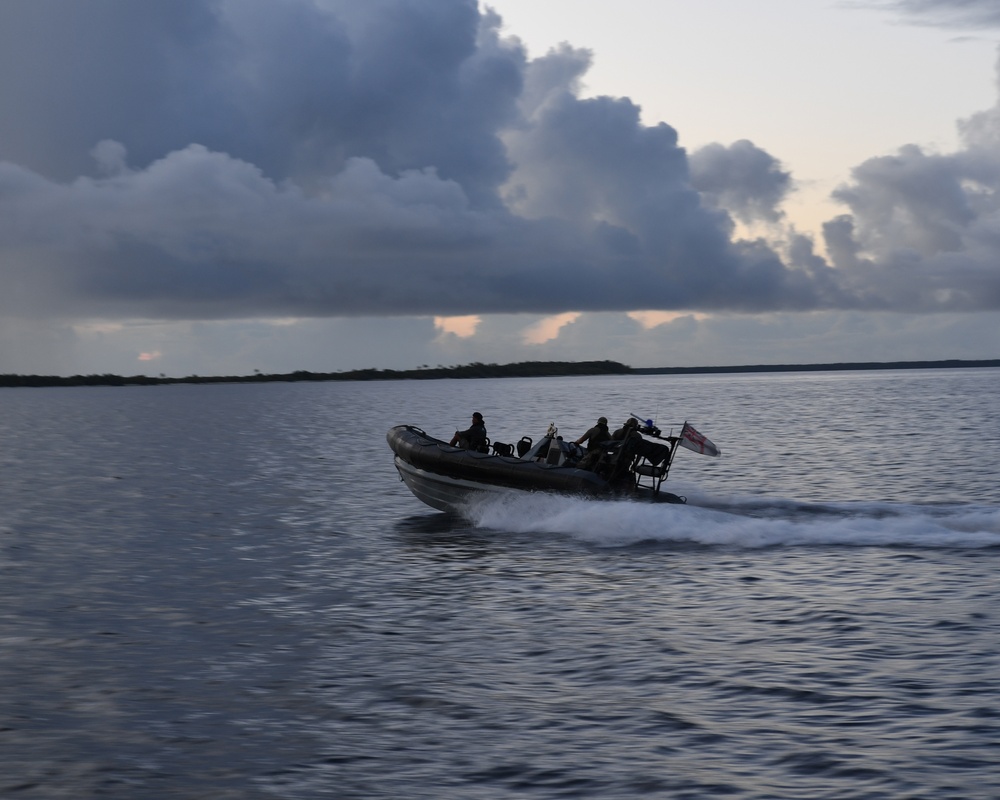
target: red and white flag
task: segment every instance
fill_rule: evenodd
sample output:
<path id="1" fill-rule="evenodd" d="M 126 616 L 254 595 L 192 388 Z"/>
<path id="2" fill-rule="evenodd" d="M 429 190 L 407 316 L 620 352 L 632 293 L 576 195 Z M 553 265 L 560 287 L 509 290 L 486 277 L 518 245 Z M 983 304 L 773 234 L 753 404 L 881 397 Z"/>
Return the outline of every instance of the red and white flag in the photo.
<path id="1" fill-rule="evenodd" d="M 706 455 L 717 457 L 721 455 L 719 448 L 711 442 L 708 438 L 701 434 L 686 422 L 685 422 L 682 428 L 679 440 L 680 445 L 690 450 Z"/>

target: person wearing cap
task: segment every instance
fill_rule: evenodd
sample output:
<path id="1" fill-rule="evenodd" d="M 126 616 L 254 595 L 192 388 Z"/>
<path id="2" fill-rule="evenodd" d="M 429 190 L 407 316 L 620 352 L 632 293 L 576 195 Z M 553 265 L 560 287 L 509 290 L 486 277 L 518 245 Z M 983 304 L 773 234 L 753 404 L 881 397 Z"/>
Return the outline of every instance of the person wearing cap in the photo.
<path id="1" fill-rule="evenodd" d="M 606 417 L 601 416 L 595 425 L 586 431 L 574 444 L 579 445 L 587 441 L 587 453 L 580 461 L 577 466 L 582 469 L 592 469 L 599 461 L 604 452 L 604 445 L 611 437 Z"/>
<path id="2" fill-rule="evenodd" d="M 576 440 L 575 444 L 580 445 L 586 441 L 588 452 L 599 448 L 602 443 L 611 439 L 611 434 L 608 426 L 606 417 L 601 416 L 595 425 L 586 431 L 581 437 Z"/>
<path id="3" fill-rule="evenodd" d="M 616 441 L 624 441 L 630 438 L 640 435 L 638 431 L 639 424 L 637 418 L 630 417 L 621 428 L 615 431 L 611 438 Z"/>
<path id="4" fill-rule="evenodd" d="M 472 424 L 466 431 L 456 431 L 449 444 L 472 450 L 479 450 L 486 447 L 487 443 L 487 432 L 482 414 L 477 411 L 472 414 Z"/>

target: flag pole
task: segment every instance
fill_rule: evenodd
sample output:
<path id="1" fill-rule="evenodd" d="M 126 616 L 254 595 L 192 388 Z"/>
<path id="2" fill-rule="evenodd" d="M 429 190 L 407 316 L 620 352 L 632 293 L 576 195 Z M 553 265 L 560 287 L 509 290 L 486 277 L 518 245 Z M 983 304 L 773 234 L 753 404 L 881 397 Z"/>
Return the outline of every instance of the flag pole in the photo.
<path id="1" fill-rule="evenodd" d="M 668 462 L 668 473 L 676 454 L 680 444 L 681 438 L 683 437 L 684 429 L 687 424 L 686 419 L 682 426 L 681 432 L 678 437 L 669 437 L 672 441 L 671 453 Z"/>

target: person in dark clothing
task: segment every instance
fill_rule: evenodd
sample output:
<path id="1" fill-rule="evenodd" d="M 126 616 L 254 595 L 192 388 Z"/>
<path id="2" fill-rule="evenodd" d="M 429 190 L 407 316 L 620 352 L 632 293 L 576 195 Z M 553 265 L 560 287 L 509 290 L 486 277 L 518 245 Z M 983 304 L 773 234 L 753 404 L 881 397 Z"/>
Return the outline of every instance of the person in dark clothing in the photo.
<path id="1" fill-rule="evenodd" d="M 611 438 L 616 441 L 623 441 L 635 437 L 639 437 L 638 426 L 638 421 L 635 417 L 630 417 L 621 428 L 615 431 Z"/>
<path id="2" fill-rule="evenodd" d="M 584 469 L 592 469 L 600 460 L 604 452 L 604 446 L 612 437 L 605 417 L 601 416 L 595 425 L 586 431 L 574 444 L 579 445 L 587 441 L 587 454 L 578 462 L 578 467 Z"/>
<path id="3" fill-rule="evenodd" d="M 611 439 L 611 434 L 605 417 L 601 416 L 595 425 L 586 431 L 580 438 L 576 440 L 575 444 L 580 445 L 587 441 L 587 452 L 600 448 L 600 444 Z"/>
<path id="4" fill-rule="evenodd" d="M 632 478 L 631 467 L 635 458 L 636 448 L 645 443 L 639 431 L 639 421 L 631 416 L 612 436 L 612 441 L 620 443 L 614 456 L 610 471 L 607 476 L 608 480 L 616 490 L 625 491 L 632 486 Z"/>
<path id="5" fill-rule="evenodd" d="M 472 425 L 466 431 L 456 431 L 449 444 L 472 450 L 478 450 L 485 447 L 487 443 L 487 432 L 482 414 L 478 411 L 473 413 L 472 418 Z"/>

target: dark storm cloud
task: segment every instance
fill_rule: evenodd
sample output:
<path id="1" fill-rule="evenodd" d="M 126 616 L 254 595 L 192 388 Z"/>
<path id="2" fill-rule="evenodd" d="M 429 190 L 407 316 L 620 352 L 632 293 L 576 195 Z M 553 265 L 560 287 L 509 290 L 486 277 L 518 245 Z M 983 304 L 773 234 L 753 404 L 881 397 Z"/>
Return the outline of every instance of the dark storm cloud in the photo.
<path id="1" fill-rule="evenodd" d="M 852 214 L 827 227 L 833 269 L 805 237 L 793 236 L 780 252 L 762 241 L 737 241 L 733 220 L 777 222 L 792 179 L 775 158 L 747 141 L 706 147 L 689 157 L 669 124 L 642 125 L 638 107 L 627 99 L 579 97 L 579 84 L 590 63 L 589 53 L 566 46 L 531 60 L 517 41 L 499 37 L 499 19 L 470 0 L 153 0 L 37 0 L 0 6 L 0 312 L 77 317 L 228 318 L 232 317 L 445 314 L 651 309 L 788 310 L 861 307 L 916 309 L 998 307 L 993 197 L 998 164 L 986 143 L 998 136 L 995 112 L 966 122 L 966 150 L 944 160 L 903 148 L 894 163 L 867 162 L 838 194 Z"/>
<path id="2" fill-rule="evenodd" d="M 1000 27 L 1000 8 L 994 0 L 867 0 L 859 0 L 859 2 L 845 3 L 849 6 L 885 9 L 899 14 L 906 20 L 920 24 L 932 25 L 952 28 L 985 29 Z"/>
<path id="3" fill-rule="evenodd" d="M 144 163 L 190 143 L 219 140 L 213 129 L 226 127 L 221 81 L 225 73 L 225 32 L 214 5 L 200 0 L 142 3 L 113 0 L 90 0 L 84 3 L 61 0 L 0 3 L 0 157 L 55 179 L 69 180 L 92 169 L 88 153 L 100 140 L 112 138 L 129 143 L 133 156 Z"/>
<path id="4" fill-rule="evenodd" d="M 784 216 L 779 207 L 792 187 L 791 174 L 782 169 L 778 160 L 749 141 L 741 140 L 728 147 L 718 144 L 708 145 L 693 153 L 690 159 L 692 186 L 700 192 L 705 199 L 727 209 L 742 221 L 749 223 L 757 221 L 776 222 Z"/>

